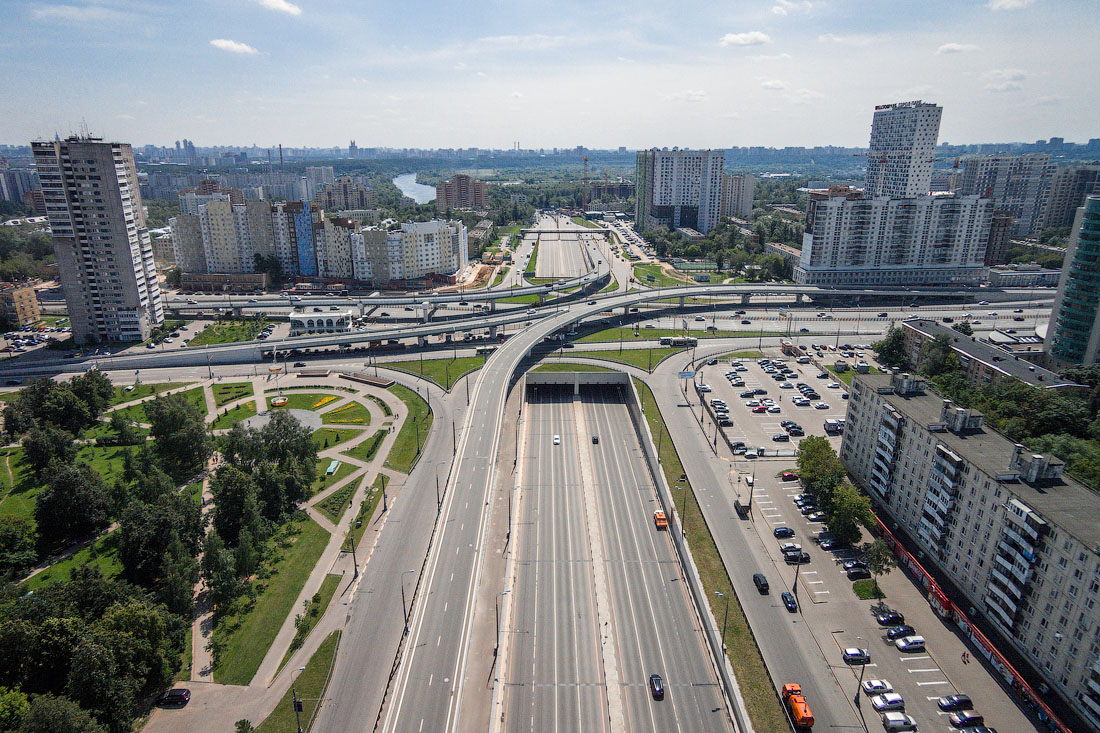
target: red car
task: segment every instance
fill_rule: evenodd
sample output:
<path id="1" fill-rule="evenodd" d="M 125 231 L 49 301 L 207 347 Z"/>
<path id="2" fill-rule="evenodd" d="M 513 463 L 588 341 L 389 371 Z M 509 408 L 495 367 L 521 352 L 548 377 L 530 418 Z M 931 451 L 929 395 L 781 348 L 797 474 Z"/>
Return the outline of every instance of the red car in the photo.
<path id="1" fill-rule="evenodd" d="M 795 481 L 799 478 L 797 474 L 793 472 L 788 471 L 783 473 L 781 477 L 783 481 Z"/>
<path id="2" fill-rule="evenodd" d="M 752 408 L 752 412 L 758 414 L 767 413 L 767 408 L 761 404 L 756 407 Z"/>

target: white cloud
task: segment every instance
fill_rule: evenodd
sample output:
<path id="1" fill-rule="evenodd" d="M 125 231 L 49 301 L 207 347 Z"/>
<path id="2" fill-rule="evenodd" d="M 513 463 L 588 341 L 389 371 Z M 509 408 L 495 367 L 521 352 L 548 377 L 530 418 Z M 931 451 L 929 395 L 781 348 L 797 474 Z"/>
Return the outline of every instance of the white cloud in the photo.
<path id="1" fill-rule="evenodd" d="M 725 34 L 719 41 L 720 45 L 725 46 L 748 46 L 759 45 L 771 42 L 771 38 L 765 33 L 758 31 L 752 31 L 738 34 L 730 33 Z"/>
<path id="2" fill-rule="evenodd" d="M 935 53 L 939 55 L 959 53 L 967 52 L 976 50 L 979 48 L 977 45 L 951 42 L 944 44 L 938 47 Z"/>
<path id="3" fill-rule="evenodd" d="M 995 11 L 1000 10 L 1012 10 L 1024 8 L 1033 4 L 1036 0 L 989 0 L 986 6 Z"/>
<path id="4" fill-rule="evenodd" d="M 775 0 L 778 4 L 772 7 L 772 12 L 777 15 L 785 16 L 792 12 L 808 12 L 814 8 L 816 3 L 809 0 Z"/>
<path id="5" fill-rule="evenodd" d="M 215 39 L 210 41 L 210 45 L 222 50 L 237 54 L 250 55 L 254 55 L 260 53 L 257 49 L 247 44 L 227 39 Z"/>
<path id="6" fill-rule="evenodd" d="M 1027 78 L 1027 74 L 1022 69 L 994 69 L 983 73 L 981 78 L 987 82 L 984 89 L 995 92 L 1008 92 L 1019 91 L 1023 89 L 1021 82 Z"/>
<path id="7" fill-rule="evenodd" d="M 707 101 L 707 92 L 703 90 L 686 90 L 684 91 L 672 94 L 665 97 L 665 101 L 678 102 L 702 102 Z"/>
<path id="8" fill-rule="evenodd" d="M 808 104 L 818 100 L 824 98 L 824 94 L 814 90 L 802 88 L 793 91 L 792 96 L 792 101 L 802 104 Z"/>
<path id="9" fill-rule="evenodd" d="M 477 71 L 475 75 L 475 76 L 483 78 L 487 76 L 486 72 L 481 71 Z"/>
<path id="10" fill-rule="evenodd" d="M 113 21 L 120 21 L 128 18 L 126 14 L 113 9 L 94 4 L 84 5 L 44 5 L 33 8 L 31 12 L 33 18 L 37 20 L 49 21 L 53 20 L 66 22 L 81 23 Z"/>
<path id="11" fill-rule="evenodd" d="M 843 36 L 830 33 L 826 33 L 818 36 L 818 41 L 825 43 L 832 43 L 855 46 L 867 46 L 879 40 L 875 37 L 866 35 L 851 35 Z"/>
<path id="12" fill-rule="evenodd" d="M 119 114 L 115 116 L 117 119 L 127 121 L 133 121 L 137 119 L 134 116 L 129 114 Z"/>
<path id="13" fill-rule="evenodd" d="M 266 9 L 287 14 L 297 16 L 303 12 L 300 7 L 286 0 L 253 0 L 258 4 Z"/>
<path id="14" fill-rule="evenodd" d="M 761 81 L 761 86 L 765 89 L 775 91 L 783 90 L 787 87 L 786 83 L 780 80 L 770 79 Z"/>

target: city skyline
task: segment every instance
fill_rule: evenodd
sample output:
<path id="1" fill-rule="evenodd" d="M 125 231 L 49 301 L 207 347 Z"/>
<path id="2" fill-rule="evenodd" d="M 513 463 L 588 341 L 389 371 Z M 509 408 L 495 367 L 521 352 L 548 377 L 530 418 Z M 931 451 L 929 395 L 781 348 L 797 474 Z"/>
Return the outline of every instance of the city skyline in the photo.
<path id="1" fill-rule="evenodd" d="M 675 9 L 653 2 L 621 10 L 570 4 L 547 11 L 530 3 L 461 13 L 422 2 L 364 12 L 354 4 L 258 0 L 182 10 L 169 4 L 71 1 L 10 4 L 4 12 L 10 32 L 1 46 L 8 103 L 0 140 L 11 145 L 66 134 L 83 126 L 106 138 L 164 145 L 186 136 L 201 146 L 235 144 L 333 146 L 354 138 L 361 147 L 509 147 L 517 139 L 524 148 L 575 147 L 642 149 L 675 144 L 684 147 L 864 145 L 873 105 L 921 98 L 945 107 L 940 140 L 957 143 L 997 140 L 1027 142 L 1055 136 L 1082 143 L 1097 134 L 1089 125 L 1100 118 L 1100 92 L 1088 82 L 1098 54 L 1077 2 L 1050 0 L 894 3 L 888 16 L 869 2 L 766 0 L 728 9 L 715 6 Z M 593 125 L 587 109 L 610 104 L 619 123 Z"/>

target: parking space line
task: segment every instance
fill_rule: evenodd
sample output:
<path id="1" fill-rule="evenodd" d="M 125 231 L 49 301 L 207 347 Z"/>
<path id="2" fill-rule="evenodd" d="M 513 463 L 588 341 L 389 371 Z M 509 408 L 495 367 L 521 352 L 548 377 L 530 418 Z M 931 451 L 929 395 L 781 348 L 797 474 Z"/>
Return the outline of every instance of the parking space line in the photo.
<path id="1" fill-rule="evenodd" d="M 822 584 L 825 582 L 823 581 L 806 581 L 804 582 L 808 585 L 818 584 Z"/>
<path id="2" fill-rule="evenodd" d="M 929 668 L 927 669 L 912 669 L 906 670 L 910 673 L 922 673 L 941 672 L 940 668 Z"/>
<path id="3" fill-rule="evenodd" d="M 776 525 L 784 525 L 786 521 L 782 520 L 778 520 L 780 521 L 775 521 L 771 522 L 771 524 Z"/>
<path id="4" fill-rule="evenodd" d="M 823 590 L 825 591 L 814 591 L 812 592 L 816 595 L 830 594 L 831 592 L 827 590 Z"/>
<path id="5" fill-rule="evenodd" d="M 921 656 L 912 656 L 898 657 L 903 661 L 917 661 L 931 659 L 930 655 L 923 655 Z"/>

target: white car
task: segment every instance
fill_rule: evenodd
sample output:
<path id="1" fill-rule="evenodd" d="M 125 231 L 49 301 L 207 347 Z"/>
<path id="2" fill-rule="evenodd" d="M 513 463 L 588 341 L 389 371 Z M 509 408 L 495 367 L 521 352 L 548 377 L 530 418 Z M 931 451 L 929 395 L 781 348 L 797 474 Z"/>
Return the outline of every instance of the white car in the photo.
<path id="1" fill-rule="evenodd" d="M 767 412 L 773 414 L 782 412 L 779 406 L 774 404 L 767 407 Z"/>
<path id="2" fill-rule="evenodd" d="M 830 408 L 828 404 L 824 402 L 817 402 L 812 405 L 816 409 L 822 410 L 826 410 Z"/>
<path id="3" fill-rule="evenodd" d="M 895 711 L 904 711 L 905 703 L 903 697 L 899 694 L 891 692 L 875 696 L 871 698 L 872 706 L 876 712 Z"/>
<path id="4" fill-rule="evenodd" d="M 915 719 L 902 712 L 891 711 L 893 712 L 886 712 L 881 714 L 881 721 L 885 731 L 893 732 L 898 731 L 917 731 L 917 725 Z"/>
<path id="5" fill-rule="evenodd" d="M 862 688 L 865 694 L 869 696 L 881 695 L 887 693 L 893 692 L 893 687 L 889 681 L 882 679 L 865 680 L 862 684 Z"/>
<path id="6" fill-rule="evenodd" d="M 698 391 L 704 393 L 712 392 L 712 388 L 707 384 L 703 383 L 698 386 Z"/>
<path id="7" fill-rule="evenodd" d="M 745 402 L 745 406 L 750 408 L 754 408 L 760 406 L 760 400 L 749 400 Z"/>
<path id="8" fill-rule="evenodd" d="M 793 385 L 789 382 L 784 382 L 779 384 L 780 389 L 793 389 Z"/>
<path id="9" fill-rule="evenodd" d="M 898 650 L 904 652 L 919 652 L 925 650 L 925 640 L 922 636 L 916 635 L 899 638 L 894 644 Z"/>
<path id="10" fill-rule="evenodd" d="M 553 443 L 556 447 L 556 445 L 560 445 L 561 441 L 560 436 L 556 434 L 553 437 Z"/>
<path id="11" fill-rule="evenodd" d="M 834 389 L 840 388 L 841 387 L 841 383 L 837 382 L 834 381 L 827 384 L 827 388 Z"/>

